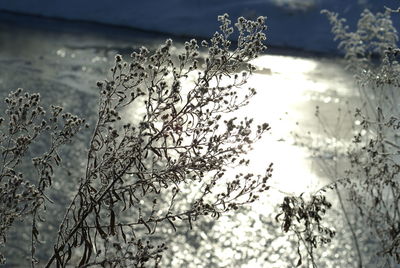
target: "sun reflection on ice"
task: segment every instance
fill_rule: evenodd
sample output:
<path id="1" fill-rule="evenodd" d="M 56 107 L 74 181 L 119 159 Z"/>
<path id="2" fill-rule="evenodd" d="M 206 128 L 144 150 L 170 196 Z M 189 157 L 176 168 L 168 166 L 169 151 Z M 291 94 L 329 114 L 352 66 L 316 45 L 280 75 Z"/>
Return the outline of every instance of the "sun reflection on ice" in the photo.
<path id="1" fill-rule="evenodd" d="M 313 193 L 329 182 L 316 172 L 309 152 L 305 148 L 294 145 L 291 131 L 299 127 L 298 123 L 306 122 L 306 125 L 318 125 L 317 121 L 314 116 L 315 104 L 340 105 L 339 95 L 351 94 L 349 89 L 353 86 L 351 77 L 346 75 L 341 65 L 336 62 L 324 62 L 320 59 L 307 59 L 288 56 L 262 56 L 252 62 L 258 69 L 249 80 L 247 86 L 256 88 L 257 94 L 252 100 L 249 105 L 239 110 L 235 116 L 242 117 L 252 117 L 257 125 L 267 121 L 271 127 L 271 131 L 255 144 L 253 150 L 247 155 L 251 160 L 250 168 L 251 172 L 262 174 L 270 162 L 274 163 L 274 172 L 270 181 L 271 189 L 254 204 L 250 213 L 246 213 L 247 220 L 240 219 L 239 215 L 235 215 L 235 221 L 240 221 L 239 228 L 235 230 L 237 244 L 248 244 L 255 239 L 262 244 L 256 234 L 252 237 L 244 233 L 248 227 L 245 223 L 252 219 L 259 224 L 251 226 L 253 234 L 267 228 L 258 219 L 262 216 L 274 222 L 275 210 L 285 195 L 298 195 L 302 193 Z M 288 265 L 280 254 L 287 254 L 278 250 L 274 256 L 269 256 L 268 261 L 253 259 L 242 267 L 284 267 Z M 291 246 L 285 235 L 282 232 L 280 236 L 274 237 L 270 248 L 291 250 Z M 229 224 L 230 219 L 222 218 L 218 225 L 222 227 L 221 231 L 235 227 L 233 223 Z M 272 235 L 265 230 L 265 239 Z M 227 252 L 220 252 L 226 256 L 233 257 Z M 305 134 L 307 129 L 301 129 Z"/>
<path id="2" fill-rule="evenodd" d="M 244 108 L 241 113 L 253 116 L 256 122 L 268 122 L 272 127 L 270 135 L 266 135 L 260 142 L 256 144 L 254 149 L 250 154 L 252 162 L 252 169 L 262 172 L 267 163 L 274 162 L 273 176 L 270 183 L 277 189 L 285 193 L 296 194 L 317 190 L 321 185 L 321 180 L 312 172 L 308 152 L 304 149 L 293 145 L 291 132 L 296 126 L 296 122 L 303 119 L 307 109 L 311 110 L 315 109 L 306 105 L 300 109 L 298 108 L 309 101 L 308 95 L 310 91 L 323 92 L 328 86 L 315 80 L 310 74 L 318 67 L 317 61 L 310 59 L 304 59 L 286 56 L 263 56 L 251 62 L 261 71 L 256 72 L 251 78 L 248 85 L 257 89 L 257 94 L 248 107 Z M 266 69 L 271 70 L 271 75 L 261 74 Z M 277 198 L 282 196 L 277 194 Z"/>

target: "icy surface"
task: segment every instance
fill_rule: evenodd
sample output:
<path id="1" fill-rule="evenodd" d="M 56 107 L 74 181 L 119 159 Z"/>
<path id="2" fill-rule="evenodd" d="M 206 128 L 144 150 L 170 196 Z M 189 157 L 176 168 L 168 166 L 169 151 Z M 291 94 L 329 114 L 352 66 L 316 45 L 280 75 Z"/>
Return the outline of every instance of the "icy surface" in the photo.
<path id="1" fill-rule="evenodd" d="M 0 10 L 75 20 L 80 20 L 127 26 L 145 30 L 154 31 L 178 35 L 207 37 L 213 34 L 218 25 L 216 19 L 217 15 L 229 13 L 233 19 L 241 15 L 251 19 L 260 16 L 268 16 L 267 23 L 269 27 L 269 45 L 297 48 L 312 51 L 331 52 L 336 51 L 336 45 L 332 40 L 329 24 L 324 16 L 320 14 L 321 9 L 326 9 L 340 13 L 347 18 L 350 24 L 354 25 L 363 9 L 367 8 L 373 11 L 383 11 L 385 5 L 396 9 L 398 2 L 394 0 L 373 1 L 369 0 L 217 0 L 189 0 L 145 1 L 121 0 L 116 1 L 102 0 L 42 0 L 38 2 L 30 0 L 0 0 Z"/>

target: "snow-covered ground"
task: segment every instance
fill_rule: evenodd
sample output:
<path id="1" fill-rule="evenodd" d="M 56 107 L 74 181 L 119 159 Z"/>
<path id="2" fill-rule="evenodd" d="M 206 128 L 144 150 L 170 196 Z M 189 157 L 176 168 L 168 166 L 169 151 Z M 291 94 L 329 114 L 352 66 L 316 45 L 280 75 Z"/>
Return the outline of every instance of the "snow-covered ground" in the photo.
<path id="1" fill-rule="evenodd" d="M 97 22 L 115 25 L 134 27 L 140 29 L 178 35 L 205 37 L 212 35 L 218 27 L 216 16 L 227 12 L 233 19 L 242 16 L 250 18 L 255 18 L 259 16 L 267 16 L 269 39 L 268 43 L 273 46 L 279 46 L 302 49 L 310 51 L 328 52 L 336 52 L 336 44 L 332 40 L 329 24 L 324 15 L 319 14 L 322 8 L 341 13 L 343 17 L 347 18 L 350 24 L 354 25 L 363 9 L 367 8 L 375 12 L 384 10 L 384 6 L 395 8 L 400 5 L 397 0 L 256 0 L 150 0 L 146 1 L 124 0 L 111 1 L 107 0 L 41 0 L 37 1 L 27 0 L 0 0 L 0 10 L 50 17 Z"/>

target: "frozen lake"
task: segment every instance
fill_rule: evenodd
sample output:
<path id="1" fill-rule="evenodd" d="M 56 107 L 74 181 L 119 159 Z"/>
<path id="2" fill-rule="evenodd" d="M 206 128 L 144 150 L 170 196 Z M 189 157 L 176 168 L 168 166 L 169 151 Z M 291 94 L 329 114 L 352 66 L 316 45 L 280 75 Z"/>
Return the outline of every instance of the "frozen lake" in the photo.
<path id="1" fill-rule="evenodd" d="M 316 163 L 305 146 L 296 146 L 295 134 L 327 146 L 334 144 L 334 140 L 326 138 L 323 130 L 314 115 L 318 105 L 326 118 L 326 127 L 337 131 L 336 136 L 341 137 L 352 134 L 348 126 L 336 127 L 337 108 L 345 106 L 343 100 L 352 96 L 354 87 L 352 77 L 346 72 L 342 60 L 331 57 L 319 57 L 296 51 L 272 49 L 252 63 L 258 68 L 249 82 L 249 86 L 256 88 L 258 93 L 249 106 L 240 111 L 239 116 L 253 117 L 257 123 L 268 122 L 272 127 L 271 132 L 258 143 L 250 154 L 253 169 L 262 173 L 269 162 L 275 163 L 270 196 L 263 197 L 259 203 L 254 205 L 249 214 L 254 220 L 273 212 L 273 202 L 280 202 L 284 194 L 312 193 L 328 183 L 332 177 Z M 29 91 L 40 92 L 45 102 L 64 106 L 67 110 L 93 119 L 97 94 L 96 81 L 104 79 L 116 53 L 127 54 L 143 45 L 152 48 L 156 47 L 168 37 L 148 33 L 103 26 L 95 26 L 88 24 L 78 24 L 30 18 L 22 22 L 16 17 L 6 15 L 0 22 L 0 98 L 6 96 L 9 91 L 21 87 Z M 250 224 L 242 222 L 249 218 L 240 214 L 237 220 L 242 223 L 231 226 L 243 226 L 236 230 L 238 237 L 235 243 L 250 244 L 251 234 L 258 234 L 263 227 L 258 223 Z M 280 267 L 290 264 L 273 255 L 266 263 Z M 222 256 L 232 255 L 228 248 L 218 252 Z M 264 267 L 259 261 L 255 261 L 247 267 Z M 175 44 L 179 47 L 183 41 L 175 37 Z M 280 248 L 282 243 L 277 243 L 270 246 Z M 232 258 L 241 258 L 234 254 Z M 215 231 L 219 228 L 217 223 Z"/>

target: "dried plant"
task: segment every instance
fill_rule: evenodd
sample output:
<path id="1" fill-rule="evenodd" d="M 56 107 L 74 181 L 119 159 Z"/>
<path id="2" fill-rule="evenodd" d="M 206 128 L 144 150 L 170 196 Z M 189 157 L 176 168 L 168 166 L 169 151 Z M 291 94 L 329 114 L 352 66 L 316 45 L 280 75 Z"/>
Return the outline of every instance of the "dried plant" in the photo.
<path id="1" fill-rule="evenodd" d="M 99 94 L 98 115 L 88 149 L 86 169 L 60 223 L 51 254 L 44 267 L 65 267 L 70 264 L 79 267 L 158 267 L 167 245 L 158 234 L 162 226 L 168 225 L 175 231 L 185 225 L 190 227 L 198 218 L 206 215 L 217 218 L 224 213 L 256 200 L 257 194 L 268 189 L 267 183 L 272 171 L 271 165 L 266 168 L 266 174 L 260 175 L 239 173 L 235 176 L 226 173 L 230 168 L 249 164 L 244 155 L 259 138 L 269 129 L 269 125 L 265 123 L 254 128 L 251 118 L 238 119 L 228 115 L 248 103 L 257 91 L 243 88 L 254 68 L 248 62 L 264 51 L 265 32 L 264 17 L 259 17 L 255 22 L 240 17 L 235 25 L 238 31 L 238 42 L 232 51 L 230 39 L 234 30 L 227 14 L 218 17 L 221 25 L 210 41 L 202 41 L 201 46 L 208 52 L 202 63 L 198 43 L 194 40 L 185 43 L 183 52 L 176 57 L 171 53 L 172 41 L 168 40 L 154 53 L 143 47 L 138 52 L 133 52 L 129 61 L 125 61 L 120 54 L 116 56 L 110 79 L 98 82 Z M 31 253 L 31 267 L 35 266 L 40 260 L 36 258 L 36 244 L 40 242 L 40 229 L 37 224 L 46 220 L 41 212 L 51 200 L 46 195 L 54 179 L 53 169 L 62 162 L 58 152 L 60 146 L 70 142 L 85 123 L 83 119 L 63 112 L 60 107 L 52 106 L 46 115 L 39 105 L 39 95 L 24 94 L 19 89 L 7 99 L 7 119 L 2 123 L 1 146 L 3 162 L 0 182 L 1 210 L 1 244 L 5 244 L 6 233 L 15 220 L 31 215 L 32 222 Z M 47 134 L 51 142 L 48 151 L 32 159 L 37 175 L 35 180 L 18 171 L 18 167 L 30 146 L 41 133 Z M 205 69 L 199 71 L 198 64 L 203 64 Z"/>
<path id="2" fill-rule="evenodd" d="M 398 35 L 391 19 L 392 10 L 387 9 L 382 13 L 374 14 L 367 10 L 363 12 L 355 30 L 351 31 L 346 24 L 346 20 L 341 18 L 335 13 L 324 11 L 332 25 L 332 31 L 335 35 L 335 39 L 340 41 L 339 45 L 344 51 L 348 70 L 352 71 L 358 84 L 356 99 L 348 99 L 347 106 L 351 103 L 359 106 L 345 116 L 337 116 L 345 120 L 354 135 L 339 137 L 330 135 L 336 131 L 329 131 L 321 124 L 327 136 L 337 142 L 332 148 L 313 148 L 309 145 L 315 156 L 321 159 L 328 153 L 334 157 L 329 161 L 321 161 L 324 169 L 329 171 L 332 183 L 324 189 L 334 189 L 340 203 L 343 215 L 346 220 L 356 254 L 354 262 L 354 267 L 396 267 L 400 263 L 399 222 L 399 158 L 398 124 L 399 120 L 399 67 L 398 58 L 399 50 L 397 46 Z M 307 206 L 286 200 L 286 207 L 292 217 L 297 215 L 297 210 L 292 209 Z M 283 222 L 292 229 L 294 225 L 283 207 L 284 203 L 281 207 L 287 220 Z M 322 116 L 317 108 L 316 117 L 321 121 Z M 311 260 L 314 254 L 307 249 Z M 338 170 L 339 166 L 348 168 L 345 170 Z M 345 203 L 352 206 L 345 208 Z M 312 265 L 316 267 L 316 263 L 312 261 Z M 313 211 L 307 208 L 306 212 Z"/>
<path id="3" fill-rule="evenodd" d="M 345 116 L 339 107 L 337 125 L 346 125 L 353 134 L 340 136 L 336 130 L 328 127 L 317 106 L 316 117 L 327 138 L 336 141 L 331 146 L 319 144 L 315 147 L 309 139 L 305 146 L 309 148 L 332 183 L 322 188 L 323 191 L 333 190 L 351 238 L 355 253 L 353 262 L 355 267 L 393 267 L 400 262 L 399 231 L 398 219 L 399 215 L 398 203 L 399 197 L 399 147 L 398 139 L 399 105 L 399 72 L 397 40 L 398 41 L 397 31 L 391 19 L 392 10 L 387 9 L 382 13 L 374 14 L 367 10 L 362 13 L 355 30 L 351 31 L 345 20 L 335 13 L 324 11 L 332 25 L 332 31 L 339 42 L 339 48 L 344 50 L 348 70 L 354 73 L 358 86 L 357 99 L 347 99 Z M 286 197 L 280 206 L 281 212 L 277 218 L 282 224 L 282 229 L 286 232 L 293 232 L 298 238 L 299 267 L 302 262 L 302 249 L 304 249 L 312 267 L 317 267 L 319 263 L 313 250 L 319 246 L 329 243 L 336 233 L 333 227 L 326 224 L 323 217 L 331 206 L 323 192 L 319 191 L 306 201 L 303 197 Z M 367 240 L 373 240 L 376 246 L 370 247 Z M 360 107 L 349 108 L 349 102 Z M 359 234 L 359 230 L 365 233 L 371 232 L 372 235 Z M 371 252 L 380 254 L 378 259 Z M 326 155 L 332 156 L 327 162 Z M 359 121 L 359 126 L 353 124 Z M 349 203 L 352 207 L 346 207 Z"/>
<path id="4" fill-rule="evenodd" d="M 40 103 L 40 98 L 39 94 L 24 93 L 22 88 L 10 93 L 5 100 L 6 107 L 6 118 L 0 118 L 0 145 L 2 162 L 0 176 L 0 244 L 5 244 L 7 232 L 13 223 L 29 214 L 33 214 L 32 229 L 32 244 L 37 238 L 38 233 L 36 219 L 40 217 L 39 211 L 49 199 L 45 193 L 46 188 L 51 186 L 54 166 L 58 166 L 61 161 L 58 151 L 61 146 L 70 142 L 85 123 L 82 119 L 67 113 L 62 113 L 62 108 L 57 106 L 51 106 L 48 116 Z M 48 149 L 44 152 L 31 159 L 33 166 L 36 171 L 32 174 L 23 174 L 21 167 L 24 163 L 29 147 L 42 136 L 47 136 L 50 140 Z M 34 245 L 32 245 L 32 257 L 34 260 Z M 5 261 L 1 254 L 1 262 Z"/>
<path id="5" fill-rule="evenodd" d="M 320 194 L 321 195 L 313 195 L 309 201 L 304 200 L 303 195 L 297 196 L 289 196 L 285 197 L 283 202 L 280 206 L 280 212 L 276 215 L 276 220 L 280 220 L 281 216 L 283 217 L 282 222 L 282 228 L 284 232 L 292 231 L 296 235 L 298 243 L 297 250 L 299 258 L 296 266 L 299 266 L 303 264 L 302 255 L 300 249 L 300 242 L 304 245 L 308 257 L 310 257 L 312 267 L 317 267 L 314 258 L 313 250 L 319 246 L 329 243 L 335 235 L 335 231 L 326 226 L 323 225 L 322 220 L 327 210 L 331 208 L 332 204 L 327 201 L 325 196 Z"/>
<path id="6" fill-rule="evenodd" d="M 348 160 L 351 167 L 348 172 L 343 184 L 349 191 L 349 198 L 358 210 L 360 216 L 369 225 L 381 248 L 377 253 L 382 256 L 383 261 L 387 267 L 400 263 L 399 231 L 398 218 L 400 212 L 398 208 L 399 194 L 399 156 L 398 127 L 399 109 L 398 102 L 400 98 L 398 91 L 399 86 L 398 39 L 397 31 L 391 19 L 392 10 L 388 9 L 383 13 L 373 14 L 367 10 L 362 13 L 356 31 L 350 33 L 344 25 L 345 20 L 337 18 L 337 14 L 326 12 L 333 26 L 333 31 L 337 38 L 341 41 L 340 45 L 344 48 L 348 62 L 348 66 L 354 73 L 359 86 L 359 92 L 361 106 L 355 110 L 354 118 L 361 123 L 358 132 L 354 137 L 353 142 L 354 146 L 348 150 Z"/>

